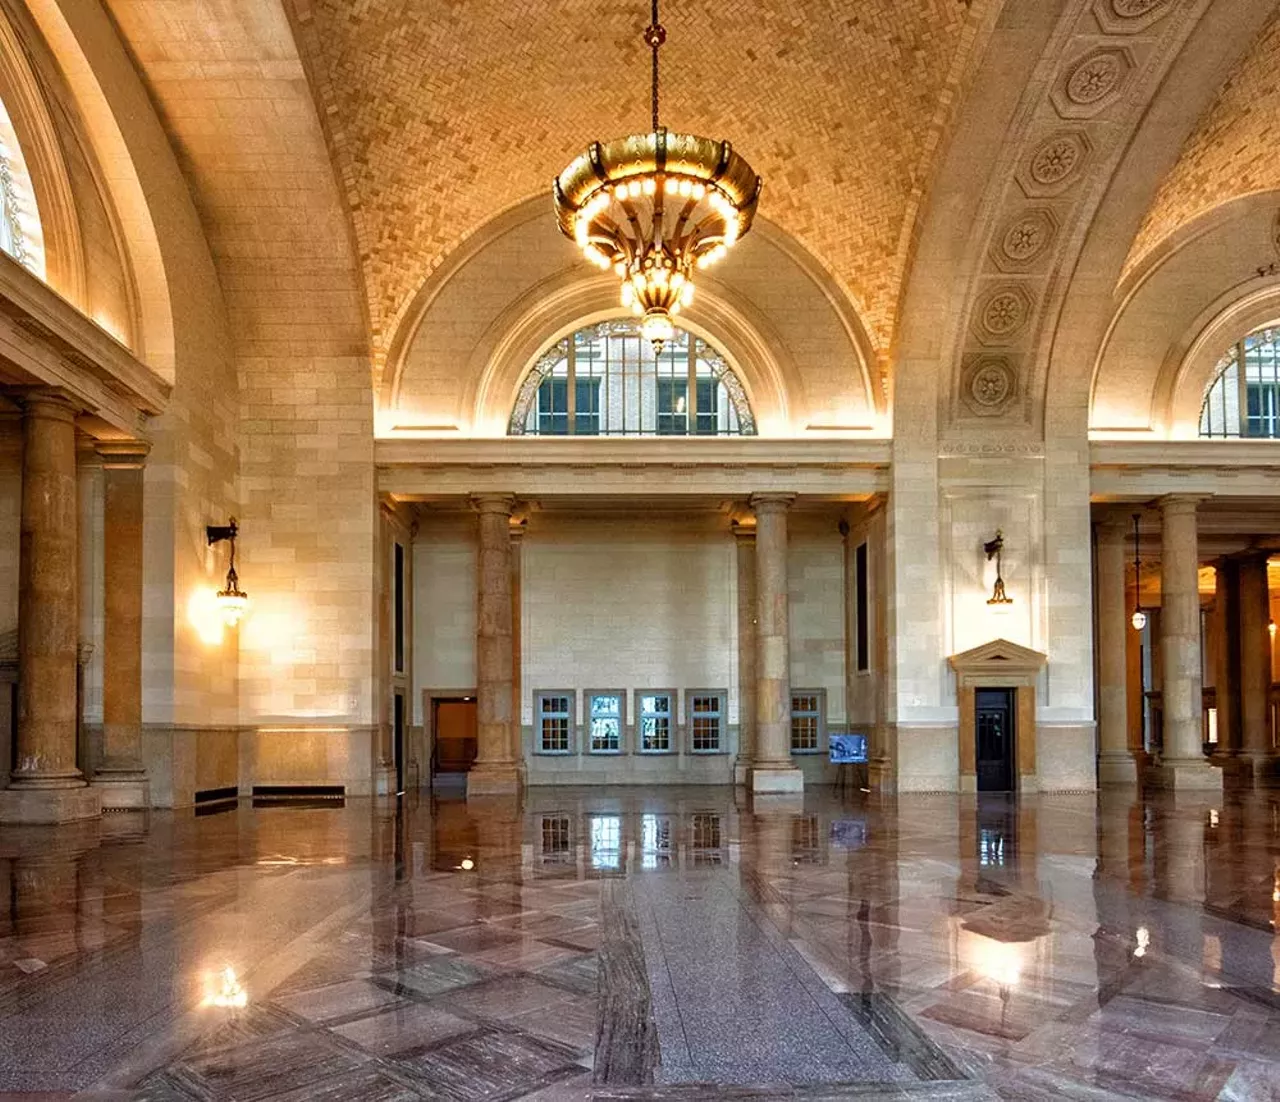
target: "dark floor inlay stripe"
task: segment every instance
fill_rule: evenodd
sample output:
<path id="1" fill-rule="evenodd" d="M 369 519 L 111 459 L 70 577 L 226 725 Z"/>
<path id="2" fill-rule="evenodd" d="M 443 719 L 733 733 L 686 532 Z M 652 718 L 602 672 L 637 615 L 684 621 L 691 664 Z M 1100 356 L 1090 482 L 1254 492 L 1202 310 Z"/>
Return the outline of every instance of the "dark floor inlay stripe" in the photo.
<path id="1" fill-rule="evenodd" d="M 839 997 L 890 1058 L 907 1066 L 923 1081 L 961 1080 L 966 1077 L 937 1045 L 883 992 L 841 994 Z"/>
<path id="2" fill-rule="evenodd" d="M 595 1083 L 622 1085 L 652 1085 L 659 1056 L 658 1034 L 652 1011 L 651 995 L 638 922 L 630 888 L 626 882 L 610 880 L 601 885 L 601 945 L 598 955 L 598 1019 L 593 1074 Z"/>

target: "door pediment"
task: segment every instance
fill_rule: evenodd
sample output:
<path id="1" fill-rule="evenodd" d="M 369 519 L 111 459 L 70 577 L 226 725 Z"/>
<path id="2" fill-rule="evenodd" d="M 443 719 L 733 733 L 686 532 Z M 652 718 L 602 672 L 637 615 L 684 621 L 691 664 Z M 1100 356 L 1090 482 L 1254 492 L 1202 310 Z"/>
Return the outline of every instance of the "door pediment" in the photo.
<path id="1" fill-rule="evenodd" d="M 958 688 L 983 686 L 996 687 L 1032 686 L 1047 661 L 1047 655 L 1004 639 L 996 639 L 950 657 L 948 661 L 956 673 Z"/>

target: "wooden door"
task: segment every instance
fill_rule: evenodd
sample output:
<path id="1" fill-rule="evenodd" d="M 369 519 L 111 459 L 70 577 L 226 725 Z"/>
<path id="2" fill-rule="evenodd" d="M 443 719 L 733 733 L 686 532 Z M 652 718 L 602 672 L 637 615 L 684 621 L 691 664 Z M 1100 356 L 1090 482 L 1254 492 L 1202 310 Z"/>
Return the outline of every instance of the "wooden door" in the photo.
<path id="1" fill-rule="evenodd" d="M 433 703 L 433 729 L 435 740 L 435 772 L 440 773 L 466 773 L 477 756 L 477 713 L 475 699 L 436 699 Z"/>

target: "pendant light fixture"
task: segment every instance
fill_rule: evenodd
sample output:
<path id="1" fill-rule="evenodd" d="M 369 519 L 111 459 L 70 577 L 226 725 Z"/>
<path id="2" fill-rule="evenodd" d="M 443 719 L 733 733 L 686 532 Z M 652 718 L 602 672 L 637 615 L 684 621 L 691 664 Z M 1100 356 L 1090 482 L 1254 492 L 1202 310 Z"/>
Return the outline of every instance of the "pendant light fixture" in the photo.
<path id="1" fill-rule="evenodd" d="M 236 519 L 232 516 L 226 526 L 210 525 L 205 527 L 209 546 L 225 540 L 230 544 L 229 568 L 226 578 L 225 588 L 217 592 L 216 599 L 225 623 L 230 627 L 236 627 L 248 609 L 248 595 L 239 589 L 238 576 L 235 567 L 236 542 L 238 531 Z"/>
<path id="2" fill-rule="evenodd" d="M 1133 514 L 1135 547 L 1135 607 L 1131 617 L 1131 622 L 1133 629 L 1140 632 L 1145 629 L 1148 618 L 1141 606 L 1140 575 L 1141 566 L 1140 559 L 1140 532 L 1139 528 L 1140 514 Z"/>
<path id="3" fill-rule="evenodd" d="M 996 578 L 994 583 L 992 596 L 987 600 L 987 604 L 994 607 L 995 611 L 1003 611 L 1014 602 L 1006 593 L 1002 572 L 1003 532 L 998 528 L 994 539 L 983 544 L 987 561 L 996 560 Z"/>
<path id="4" fill-rule="evenodd" d="M 554 204 L 560 230 L 578 244 L 586 258 L 605 270 L 612 268 L 621 281 L 621 303 L 642 318 L 641 331 L 657 352 L 674 334 L 673 317 L 692 302 L 694 271 L 718 261 L 751 227 L 761 189 L 761 179 L 727 141 L 670 132 L 659 123 L 659 49 L 666 40 L 666 30 L 659 21 L 658 0 L 652 0 L 652 20 L 642 36 L 652 53 L 651 132 L 593 143 L 562 172 L 554 183 Z"/>

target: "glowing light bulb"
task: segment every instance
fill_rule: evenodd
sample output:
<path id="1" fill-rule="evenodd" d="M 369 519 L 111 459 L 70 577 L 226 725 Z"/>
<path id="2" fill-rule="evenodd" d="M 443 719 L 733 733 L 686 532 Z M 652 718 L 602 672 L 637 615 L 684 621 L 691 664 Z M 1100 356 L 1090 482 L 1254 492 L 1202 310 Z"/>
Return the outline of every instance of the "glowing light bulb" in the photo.
<path id="1" fill-rule="evenodd" d="M 675 332 L 675 328 L 667 311 L 658 309 L 649 311 L 645 314 L 641 329 L 642 335 L 655 346 L 655 350 L 660 352 L 662 344 L 671 339 Z"/>
<path id="2" fill-rule="evenodd" d="M 1140 609 L 1136 609 L 1131 617 L 1131 624 L 1135 631 L 1143 631 L 1147 622 L 1147 615 Z"/>

